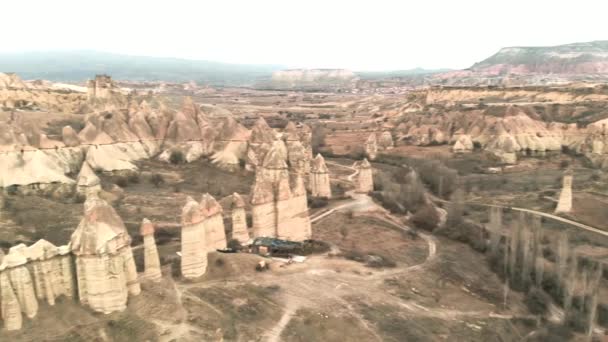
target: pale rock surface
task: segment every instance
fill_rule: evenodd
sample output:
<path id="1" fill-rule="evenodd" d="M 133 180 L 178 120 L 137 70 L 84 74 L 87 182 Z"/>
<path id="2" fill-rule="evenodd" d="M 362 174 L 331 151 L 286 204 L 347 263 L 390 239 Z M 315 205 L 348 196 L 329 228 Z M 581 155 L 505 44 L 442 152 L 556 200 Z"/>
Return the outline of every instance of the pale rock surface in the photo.
<path id="1" fill-rule="evenodd" d="M 311 224 L 308 212 L 308 207 L 307 196 L 304 182 L 301 176 L 297 174 L 291 197 L 282 203 L 281 204 L 280 196 L 277 206 L 279 214 L 281 214 L 281 206 L 283 206 L 284 216 L 286 216 L 283 220 L 279 217 L 278 221 L 277 236 L 282 239 L 294 241 L 302 241 L 310 239 L 312 235 L 312 231 Z"/>
<path id="2" fill-rule="evenodd" d="M 28 261 L 27 258 L 27 247 L 22 244 L 11 247 L 8 254 L 4 257 L 0 266 L 1 271 L 8 274 L 8 278 L 16 296 L 21 310 L 29 319 L 33 318 L 37 315 L 38 309 L 38 303 L 33 282 L 32 277 L 26 265 Z"/>
<path id="3" fill-rule="evenodd" d="M 314 197 L 324 197 L 331 198 L 331 191 L 330 178 L 329 171 L 321 154 L 317 154 L 317 155 L 312 162 L 310 177 L 310 183 L 311 195 Z"/>
<path id="4" fill-rule="evenodd" d="M 378 142 L 378 144 L 381 148 L 386 150 L 391 149 L 394 147 L 394 143 L 393 138 L 391 132 L 387 131 L 382 132 L 382 133 Z"/>
<path id="5" fill-rule="evenodd" d="M 207 265 L 207 254 L 206 233 L 204 223 L 205 218 L 202 214 L 199 203 L 190 197 L 188 197 L 187 201 L 182 210 L 181 223 L 182 223 L 181 236 L 181 272 L 183 277 L 190 279 L 194 279 L 200 277 L 206 273 Z"/>
<path id="6" fill-rule="evenodd" d="M 378 151 L 378 145 L 376 135 L 375 133 L 372 133 L 368 138 L 365 143 L 365 152 L 368 158 L 369 157 L 372 161 L 376 158 Z"/>
<path id="7" fill-rule="evenodd" d="M 474 145 L 472 140 L 470 136 L 465 134 L 461 135 L 460 135 L 454 144 L 451 150 L 455 153 L 463 153 L 470 152 L 474 149 Z"/>
<path id="8" fill-rule="evenodd" d="M 65 145 L 69 147 L 75 147 L 81 144 L 77 134 L 71 126 L 64 126 L 62 130 L 62 140 Z"/>
<path id="9" fill-rule="evenodd" d="M 101 191 L 101 182 L 99 178 L 95 173 L 86 160 L 82 165 L 81 169 L 77 177 L 77 189 L 80 193 L 85 194 L 91 191 L 96 191 L 94 190 Z"/>
<path id="10" fill-rule="evenodd" d="M 367 193 L 373 190 L 373 173 L 371 165 L 367 159 L 365 159 L 359 163 L 357 163 L 356 167 L 358 171 L 357 178 L 357 186 L 356 191 L 360 193 Z"/>
<path id="11" fill-rule="evenodd" d="M 276 213 L 274 187 L 271 182 L 256 177 L 250 196 L 252 216 L 252 229 L 253 237 L 272 237 L 276 236 L 277 217 Z"/>
<path id="12" fill-rule="evenodd" d="M 224 249 L 227 247 L 227 243 L 223 218 L 223 211 L 221 205 L 216 201 L 214 197 L 207 193 L 204 193 L 202 197 L 199 205 L 203 219 L 205 234 L 206 248 L 209 253 L 218 249 Z"/>
<path id="13" fill-rule="evenodd" d="M 84 216 L 76 230 L 72 235 L 69 248 L 76 257 L 76 264 L 79 296 L 81 303 L 89 305 L 94 311 L 106 313 L 125 310 L 129 293 L 136 296 L 141 291 L 138 283 L 134 260 L 130 246 L 131 239 L 127 232 L 123 222 L 114 209 L 106 202 L 93 194 L 87 198 L 84 206 L 85 210 Z"/>
<path id="14" fill-rule="evenodd" d="M 144 255 L 144 277 L 149 280 L 156 282 L 160 282 L 162 277 L 160 260 L 154 235 L 155 229 L 153 223 L 147 219 L 143 219 L 140 229 L 140 233 L 143 237 Z"/>
<path id="15" fill-rule="evenodd" d="M 246 244 L 250 239 L 247 224 L 246 214 L 245 207 L 245 203 L 242 197 L 238 193 L 234 193 L 232 196 L 231 210 L 232 230 L 232 238 L 238 241 L 242 244 Z"/>
<path id="16" fill-rule="evenodd" d="M 568 171 L 563 175 L 563 183 L 555 213 L 570 213 L 572 209 L 572 186 L 573 176 L 572 172 Z"/>
<path id="17" fill-rule="evenodd" d="M 21 307 L 11 283 L 7 272 L 5 271 L 0 272 L 0 303 L 1 315 L 4 322 L 4 326 L 8 331 L 19 330 L 22 328 L 22 319 Z"/>
<path id="18" fill-rule="evenodd" d="M 58 247 L 45 240 L 40 240 L 27 248 L 27 256 L 30 261 L 30 265 L 33 270 L 33 277 L 38 300 L 46 300 L 49 305 L 54 305 L 57 297 L 64 295 L 71 298 L 73 295 L 73 290 L 72 283 L 74 280 L 71 267 L 67 270 L 63 268 L 65 258 L 69 263 L 71 258 L 70 254 L 61 255 Z"/>

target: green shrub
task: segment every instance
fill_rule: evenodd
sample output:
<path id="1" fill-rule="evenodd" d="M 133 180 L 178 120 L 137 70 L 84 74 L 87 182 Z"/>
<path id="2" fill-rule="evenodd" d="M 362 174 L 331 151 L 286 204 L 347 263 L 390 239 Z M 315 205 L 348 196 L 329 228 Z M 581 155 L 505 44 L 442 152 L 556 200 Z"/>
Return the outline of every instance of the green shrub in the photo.
<path id="1" fill-rule="evenodd" d="M 546 313 L 548 309 L 551 299 L 545 292 L 540 289 L 536 288 L 532 288 L 527 294 L 524 301 L 531 313 L 537 315 L 542 315 Z"/>
<path id="2" fill-rule="evenodd" d="M 412 217 L 412 221 L 417 227 L 428 230 L 432 230 L 438 226 L 439 220 L 439 216 L 436 210 L 431 204 L 426 204 L 420 208 Z"/>
<path id="3" fill-rule="evenodd" d="M 178 150 L 175 150 L 171 152 L 169 160 L 170 160 L 171 164 L 178 165 L 178 164 L 182 164 L 185 162 L 185 158 L 183 152 Z"/>
<path id="4" fill-rule="evenodd" d="M 160 187 L 160 185 L 165 183 L 165 181 L 162 175 L 157 173 L 155 173 L 151 175 L 150 179 L 150 183 L 152 183 L 156 188 Z"/>
<path id="5" fill-rule="evenodd" d="M 328 198 L 326 197 L 312 197 L 310 198 L 309 199 L 309 206 L 312 208 L 320 208 L 324 207 L 328 205 Z"/>

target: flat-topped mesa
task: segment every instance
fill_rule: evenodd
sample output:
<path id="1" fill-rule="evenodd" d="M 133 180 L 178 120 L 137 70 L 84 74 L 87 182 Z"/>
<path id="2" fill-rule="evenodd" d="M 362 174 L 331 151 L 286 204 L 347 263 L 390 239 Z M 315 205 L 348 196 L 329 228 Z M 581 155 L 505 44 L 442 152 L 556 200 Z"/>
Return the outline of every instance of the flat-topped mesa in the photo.
<path id="1" fill-rule="evenodd" d="M 571 170 L 567 170 L 563 176 L 563 183 L 555 213 L 570 213 L 572 209 L 572 189 L 573 173 Z"/>
<path id="2" fill-rule="evenodd" d="M 356 164 L 356 167 L 358 171 L 357 178 L 356 191 L 359 193 L 367 193 L 373 190 L 373 172 L 372 167 L 368 160 L 364 158 L 364 160 Z"/>
<path id="3" fill-rule="evenodd" d="M 144 218 L 140 227 L 140 233 L 143 238 L 144 254 L 144 278 L 151 281 L 160 282 L 162 277 L 160 260 L 154 236 L 155 228 L 151 221 Z"/>
<path id="4" fill-rule="evenodd" d="M 317 154 L 317 156 L 313 159 L 311 168 L 310 179 L 310 183 L 311 195 L 314 197 L 324 197 L 331 198 L 331 191 L 330 178 L 329 171 L 321 154 Z"/>
<path id="5" fill-rule="evenodd" d="M 206 233 L 204 223 L 205 217 L 202 215 L 199 203 L 189 196 L 185 205 L 182 210 L 181 220 L 182 225 L 181 234 L 181 272 L 183 277 L 190 279 L 194 279 L 200 277 L 205 274 L 207 267 L 207 254 Z"/>
<path id="6" fill-rule="evenodd" d="M 74 275 L 72 271 L 72 257 L 67 246 L 58 247 L 45 240 L 40 240 L 27 248 L 27 254 L 33 273 L 33 277 L 38 300 L 46 300 L 49 305 L 54 305 L 56 297 L 63 295 L 71 299 L 74 295 Z"/>
<path id="7" fill-rule="evenodd" d="M 387 131 L 384 131 L 381 135 L 378 144 L 382 149 L 387 150 L 391 149 L 394 147 L 394 143 L 393 138 L 391 132 Z"/>
<path id="8" fill-rule="evenodd" d="M 375 133 L 371 133 L 365 143 L 365 153 L 372 161 L 376 158 L 378 150 L 377 138 Z"/>
<path id="9" fill-rule="evenodd" d="M 94 311 L 109 313 L 116 311 L 123 311 L 126 307 L 128 295 L 138 295 L 141 291 L 132 252 L 130 245 L 131 239 L 127 232 L 123 222 L 114 209 L 106 202 L 92 193 L 87 199 L 84 205 L 85 209 L 84 216 L 76 230 L 72 235 L 69 248 L 76 257 L 76 265 L 78 285 L 78 292 L 81 303 L 89 305 Z"/>
<path id="10" fill-rule="evenodd" d="M 246 214 L 245 207 L 245 202 L 239 194 L 235 192 L 232 196 L 231 210 L 232 230 L 232 234 L 231 238 L 237 241 L 242 244 L 246 244 L 250 239 L 247 224 Z"/>
<path id="11" fill-rule="evenodd" d="M 206 243 L 207 251 L 210 252 L 220 249 L 224 249 L 227 247 L 227 243 L 223 218 L 223 210 L 220 204 L 216 201 L 214 197 L 207 193 L 203 194 L 199 205 L 203 219 L 206 238 Z"/>
<path id="12" fill-rule="evenodd" d="M 7 287 L 5 291 L 10 291 L 9 288 L 13 291 L 16 301 L 11 303 L 9 310 L 12 311 L 16 310 L 15 304 L 19 306 L 19 311 L 26 315 L 30 319 L 36 317 L 39 307 L 31 274 L 26 264 L 28 263 L 27 254 L 27 247 L 22 244 L 11 247 L 8 254 L 4 257 L 0 266 L 1 274 L 6 275 L 7 284 L 2 284 L 3 287 Z M 9 325 L 17 326 L 17 322 L 22 318 L 12 317 L 7 318 L 15 321 Z M 12 295 L 6 293 L 6 300 L 12 302 Z M 2 302 L 4 307 L 5 297 L 3 293 Z M 9 324 L 5 318 L 5 324 L 8 328 Z"/>

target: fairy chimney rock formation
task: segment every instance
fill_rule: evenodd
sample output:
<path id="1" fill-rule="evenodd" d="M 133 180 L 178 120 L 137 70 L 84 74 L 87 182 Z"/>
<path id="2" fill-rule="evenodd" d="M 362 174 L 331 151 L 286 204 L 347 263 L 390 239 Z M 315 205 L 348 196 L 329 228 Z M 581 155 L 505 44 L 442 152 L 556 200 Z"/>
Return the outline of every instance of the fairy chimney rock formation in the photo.
<path id="1" fill-rule="evenodd" d="M 3 259 L 0 268 L 2 274 L 7 276 L 8 283 L 2 286 L 7 286 L 11 288 L 16 299 L 16 303 L 19 307 L 19 310 L 29 318 L 33 318 L 37 315 L 38 309 L 38 303 L 32 277 L 26 264 L 28 263 L 27 254 L 27 247 L 22 244 L 11 247 L 8 254 Z M 7 293 L 7 300 L 11 300 L 11 295 Z M 4 306 L 4 295 L 2 301 Z M 15 310 L 14 307 L 9 310 Z"/>
<path id="2" fill-rule="evenodd" d="M 149 280 L 156 282 L 160 282 L 161 278 L 162 278 L 160 261 L 154 235 L 155 228 L 151 221 L 147 219 L 143 219 L 140 229 L 140 233 L 143 237 L 144 255 L 144 277 Z"/>
<path id="3" fill-rule="evenodd" d="M 363 161 L 357 164 L 357 168 L 358 172 L 357 177 L 357 192 L 362 193 L 367 193 L 373 190 L 373 173 L 371 165 L 367 159 L 364 159 Z"/>
<path id="4" fill-rule="evenodd" d="M 310 183 L 311 195 L 314 197 L 324 197 L 331 198 L 331 189 L 329 172 L 324 160 L 323 156 L 321 154 L 317 154 L 312 163 L 311 171 L 310 176 Z"/>
<path id="5" fill-rule="evenodd" d="M 99 178 L 90 166 L 88 162 L 85 161 L 82 166 L 77 178 L 77 188 L 78 192 L 85 194 L 101 190 L 101 182 Z"/>
<path id="6" fill-rule="evenodd" d="M 458 137 L 458 138 L 452 148 L 453 153 L 463 153 L 470 152 L 474 149 L 474 145 L 470 135 L 463 134 Z"/>
<path id="7" fill-rule="evenodd" d="M 365 143 L 365 152 L 368 157 L 372 160 L 376 158 L 378 150 L 377 138 L 375 133 L 372 133 L 368 138 Z"/>
<path id="8" fill-rule="evenodd" d="M 207 254 L 206 233 L 204 223 L 204 217 L 201 212 L 199 203 L 188 196 L 186 205 L 183 207 L 181 219 L 182 223 L 181 236 L 181 272 L 183 277 L 190 279 L 198 278 L 205 274 L 207 267 Z"/>
<path id="9" fill-rule="evenodd" d="M 241 196 L 237 193 L 233 193 L 232 198 L 231 210 L 232 228 L 232 239 L 237 240 L 240 244 L 245 244 L 250 240 L 249 236 L 247 224 L 245 207 L 245 203 Z"/>
<path id="10" fill-rule="evenodd" d="M 18 330 L 22 328 L 22 309 L 11 283 L 9 276 L 7 271 L 3 270 L 0 274 L 0 295 L 1 299 L 0 303 L 1 315 L 6 329 L 10 331 L 14 330 Z"/>
<path id="11" fill-rule="evenodd" d="M 571 212 L 572 208 L 572 187 L 573 175 L 572 171 L 569 170 L 564 173 L 562 189 L 555 212 L 556 213 L 567 213 Z"/>
<path id="12" fill-rule="evenodd" d="M 281 203 L 281 199 L 279 196 L 278 208 L 284 207 L 283 212 L 279 209 L 279 214 L 283 213 L 284 219 L 278 218 L 277 234 L 278 238 L 293 241 L 302 241 L 310 239 L 312 235 L 312 231 L 311 224 L 308 212 L 308 206 L 307 195 L 303 179 L 299 173 L 296 177 L 295 183 L 290 198 Z"/>
<path id="13" fill-rule="evenodd" d="M 73 285 L 74 277 L 71 265 L 72 263 L 72 257 L 67 246 L 58 247 L 45 240 L 40 240 L 27 248 L 27 255 L 29 260 L 31 260 L 30 267 L 33 271 L 33 277 L 38 300 L 46 300 L 49 305 L 54 305 L 56 298 L 63 295 L 69 298 L 73 298 L 74 290 Z"/>
<path id="14" fill-rule="evenodd" d="M 223 210 L 220 204 L 216 201 L 214 197 L 207 193 L 205 193 L 201 199 L 200 205 L 201 215 L 203 218 L 205 234 L 206 234 L 206 244 L 207 250 L 209 253 L 218 249 L 223 249 L 227 247 L 227 243 L 223 218 Z"/>
<path id="15" fill-rule="evenodd" d="M 394 143 L 393 138 L 391 132 L 387 131 L 384 131 L 381 135 L 380 139 L 378 143 L 383 149 L 388 150 L 393 148 L 394 147 Z"/>
<path id="16" fill-rule="evenodd" d="M 84 216 L 76 230 L 72 235 L 69 247 L 76 258 L 76 268 L 79 298 L 82 304 L 86 304 L 96 311 L 106 313 L 125 310 L 129 294 L 138 295 L 141 291 L 132 252 L 130 245 L 131 239 L 122 220 L 112 206 L 92 193 L 87 199 L 84 205 Z"/>
<path id="17" fill-rule="evenodd" d="M 273 185 L 270 181 L 265 180 L 260 177 L 256 177 L 250 196 L 252 216 L 252 229 L 253 237 L 272 237 L 276 236 L 276 228 L 277 220 L 275 204 L 275 195 Z"/>

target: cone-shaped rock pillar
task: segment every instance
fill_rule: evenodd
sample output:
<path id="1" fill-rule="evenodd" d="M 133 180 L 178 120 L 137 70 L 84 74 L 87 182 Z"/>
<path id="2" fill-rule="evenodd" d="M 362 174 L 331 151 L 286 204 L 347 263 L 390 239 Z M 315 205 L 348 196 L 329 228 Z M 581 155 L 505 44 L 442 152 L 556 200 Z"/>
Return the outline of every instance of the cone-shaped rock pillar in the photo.
<path id="1" fill-rule="evenodd" d="M 160 262 L 158 251 L 154 236 L 155 228 L 151 221 L 147 219 L 143 219 L 140 229 L 140 233 L 143 237 L 144 255 L 144 277 L 149 280 L 156 282 L 159 282 L 162 278 Z"/>

